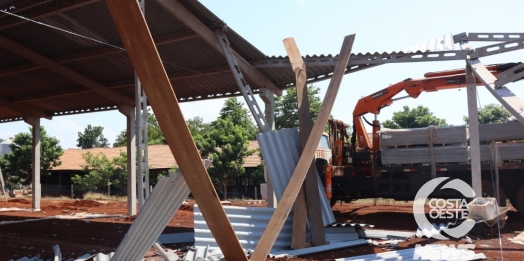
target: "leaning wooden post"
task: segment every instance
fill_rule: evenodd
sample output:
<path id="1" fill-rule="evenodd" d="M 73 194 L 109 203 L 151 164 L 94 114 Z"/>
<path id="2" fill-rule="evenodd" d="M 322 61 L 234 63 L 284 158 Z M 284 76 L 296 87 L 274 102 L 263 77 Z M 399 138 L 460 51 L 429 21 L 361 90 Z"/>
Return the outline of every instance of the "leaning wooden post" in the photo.
<path id="1" fill-rule="evenodd" d="M 285 191 L 276 209 L 251 258 L 252 261 L 261 261 L 265 260 L 291 210 L 292 206 L 295 201 L 309 168 L 325 126 L 329 117 L 340 86 L 343 76 L 347 67 L 348 62 L 355 36 L 354 34 L 345 37 L 333 74 L 316 121 L 314 125 L 294 171 L 288 186 Z"/>
<path id="2" fill-rule="evenodd" d="M 178 164 L 186 182 L 199 206 L 214 237 L 227 260 L 248 260 L 220 203 L 219 199 L 201 159 L 184 119 L 175 94 L 161 61 L 159 55 L 137 1 L 121 0 L 106 0 L 107 4 L 131 61 L 149 99 L 163 133 Z"/>
<path id="3" fill-rule="evenodd" d="M 306 228 L 307 216 L 309 216 L 311 231 L 311 245 L 322 245 L 326 243 L 321 207 L 320 197 L 318 191 L 318 183 L 316 167 L 313 159 L 308 170 L 303 187 L 300 190 L 295 203 L 292 235 L 291 248 L 297 249 L 306 247 Z M 304 62 L 294 39 L 291 37 L 283 40 L 287 52 L 294 72 L 296 77 L 297 99 L 301 145 L 303 149 L 311 132 L 311 119 L 309 111 L 310 106 L 308 97 L 307 82 L 307 74 L 305 62 Z"/>

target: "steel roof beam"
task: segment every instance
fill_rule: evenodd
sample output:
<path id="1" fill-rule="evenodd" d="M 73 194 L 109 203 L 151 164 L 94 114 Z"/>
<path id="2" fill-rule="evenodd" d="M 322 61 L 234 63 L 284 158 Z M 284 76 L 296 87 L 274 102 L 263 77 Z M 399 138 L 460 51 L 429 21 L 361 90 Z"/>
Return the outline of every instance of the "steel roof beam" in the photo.
<path id="1" fill-rule="evenodd" d="M 466 37 L 467 40 L 472 41 L 510 41 L 520 39 L 524 39 L 524 33 L 468 33 Z"/>
<path id="2" fill-rule="evenodd" d="M 134 100 L 130 98 L 112 90 L 80 74 L 29 49 L 7 38 L 0 36 L 0 47 L 12 52 L 36 63 L 39 64 L 45 68 L 82 85 L 97 92 L 106 98 L 120 105 L 134 105 Z"/>
<path id="3" fill-rule="evenodd" d="M 225 55 L 220 44 L 213 31 L 204 24 L 181 4 L 175 0 L 156 0 L 169 11 L 179 20 L 203 38 L 212 47 L 223 55 Z M 272 90 L 276 95 L 280 96 L 282 95 L 282 91 L 264 75 L 254 67 L 239 54 L 234 51 L 232 51 L 243 73 L 256 84 L 260 88 L 267 88 Z"/>
<path id="4" fill-rule="evenodd" d="M 101 46 L 103 47 L 94 48 L 87 50 L 71 54 L 64 55 L 52 58 L 51 59 L 56 62 L 62 64 L 76 61 L 80 61 L 104 56 L 116 54 L 125 52 L 125 49 L 119 49 L 109 46 Z M 181 32 L 160 36 L 155 37 L 154 39 L 157 46 L 168 44 L 191 39 L 198 38 L 197 34 L 191 31 Z M 12 75 L 20 73 L 27 72 L 42 68 L 39 64 L 29 63 L 18 66 L 5 68 L 4 70 L 0 70 L 0 77 Z"/>
<path id="5" fill-rule="evenodd" d="M 5 108 L 15 113 L 19 113 L 23 115 L 20 116 L 28 116 L 39 117 L 44 118 L 50 120 L 52 119 L 52 113 L 47 111 L 42 110 L 23 104 L 16 104 L 2 98 L 0 98 L 0 106 Z"/>
<path id="6" fill-rule="evenodd" d="M 44 8 L 40 9 L 27 13 L 20 14 L 20 15 L 30 19 L 39 19 L 47 17 L 55 14 L 60 13 L 78 8 L 95 3 L 101 0 L 68 0 L 52 5 L 50 5 Z M 0 21 L 0 30 L 10 28 L 19 25 L 24 24 L 29 22 L 28 20 L 22 19 L 15 17 L 10 17 Z"/>

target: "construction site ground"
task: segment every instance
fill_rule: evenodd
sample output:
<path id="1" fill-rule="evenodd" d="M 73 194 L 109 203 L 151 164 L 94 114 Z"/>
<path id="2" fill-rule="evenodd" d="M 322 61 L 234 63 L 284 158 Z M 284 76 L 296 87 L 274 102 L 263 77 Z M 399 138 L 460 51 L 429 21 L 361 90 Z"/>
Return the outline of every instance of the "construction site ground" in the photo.
<path id="1" fill-rule="evenodd" d="M 54 258 L 52 246 L 58 244 L 65 260 L 78 257 L 88 253 L 92 254 L 102 252 L 106 254 L 115 250 L 133 221 L 134 217 L 113 217 L 84 220 L 75 220 L 53 219 L 0 225 L 0 260 L 17 259 L 26 256 L 34 256 L 39 254 L 44 260 Z M 372 200 L 362 203 L 348 203 L 338 204 L 333 208 L 337 221 L 342 222 L 363 223 L 376 225 L 373 229 L 407 231 L 415 231 L 417 227 L 412 214 L 412 205 L 408 203 L 389 201 L 380 201 L 375 207 Z M 126 201 L 107 201 L 52 199 L 42 199 L 41 206 L 41 211 L 35 212 L 18 211 L 8 212 L 0 212 L 0 222 L 40 218 L 61 215 L 70 215 L 82 212 L 126 215 L 127 211 Z M 508 219 L 502 230 L 502 252 L 505 260 L 524 260 L 524 246 L 513 243 L 508 239 L 516 236 L 515 231 L 524 231 L 524 218 L 512 208 L 508 215 Z M 477 253 L 484 253 L 491 260 L 501 260 L 501 253 L 496 228 L 491 231 L 487 229 L 476 230 L 470 234 Z M 267 259 L 270 260 L 331 260 L 338 258 L 389 251 L 381 247 L 368 245 L 320 253 L 299 258 Z M 193 230 L 193 201 L 188 200 L 187 204 L 181 207 L 164 231 L 165 233 L 188 232 Z M 442 241 L 424 238 L 415 238 L 399 244 L 396 250 L 415 247 L 416 244 L 466 244 L 465 239 Z M 6 202 L 0 201 L 0 208 L 10 207 L 31 208 L 31 199 L 15 198 Z M 231 205 L 264 207 L 265 203 L 246 201 L 233 201 Z M 146 255 L 146 260 L 162 260 L 152 247 Z M 171 249 L 179 249 L 190 244 L 166 245 Z"/>

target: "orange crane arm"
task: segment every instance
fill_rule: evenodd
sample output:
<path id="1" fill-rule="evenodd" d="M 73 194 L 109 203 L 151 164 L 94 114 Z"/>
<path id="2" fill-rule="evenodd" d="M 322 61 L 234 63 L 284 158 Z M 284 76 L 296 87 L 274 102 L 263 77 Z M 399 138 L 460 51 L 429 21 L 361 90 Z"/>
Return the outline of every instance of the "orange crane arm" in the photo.
<path id="1" fill-rule="evenodd" d="M 367 113 L 379 114 L 381 109 L 392 104 L 394 100 L 393 97 L 403 91 L 407 92 L 409 97 L 416 98 L 423 92 L 429 92 L 450 89 L 466 87 L 466 77 L 464 69 L 457 69 L 448 71 L 434 72 L 425 74 L 426 78 L 416 79 L 407 79 L 360 99 L 356 105 L 353 114 L 354 129 L 358 145 L 360 149 L 378 150 L 378 148 L 373 148 L 366 131 L 361 116 Z M 503 70 L 512 67 L 505 65 L 495 65 L 487 66 L 488 70 L 496 76 Z M 476 85 L 483 85 L 479 79 L 475 78 Z"/>

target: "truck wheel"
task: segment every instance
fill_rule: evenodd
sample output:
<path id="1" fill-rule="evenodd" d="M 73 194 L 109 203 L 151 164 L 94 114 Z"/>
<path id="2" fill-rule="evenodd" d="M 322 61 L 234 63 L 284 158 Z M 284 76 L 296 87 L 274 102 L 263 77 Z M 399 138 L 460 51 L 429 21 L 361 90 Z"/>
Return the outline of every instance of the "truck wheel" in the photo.
<path id="1" fill-rule="evenodd" d="M 493 190 L 494 186 L 492 182 L 490 181 L 482 180 L 482 197 L 495 197 L 495 193 Z M 499 185 L 499 188 L 500 206 L 505 208 L 507 199 L 505 194 L 503 190 L 502 190 Z"/>
<path id="2" fill-rule="evenodd" d="M 521 186 L 516 193 L 512 201 L 511 201 L 514 208 L 518 210 L 519 213 L 523 216 L 524 216 L 524 186 Z"/>
<path id="3" fill-rule="evenodd" d="M 330 199 L 330 204 L 331 208 L 333 208 L 337 202 L 337 199 L 333 198 Z"/>

